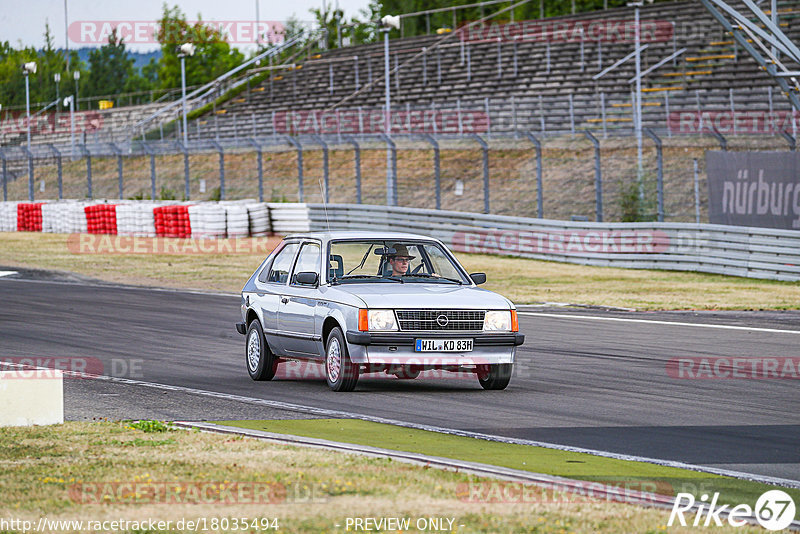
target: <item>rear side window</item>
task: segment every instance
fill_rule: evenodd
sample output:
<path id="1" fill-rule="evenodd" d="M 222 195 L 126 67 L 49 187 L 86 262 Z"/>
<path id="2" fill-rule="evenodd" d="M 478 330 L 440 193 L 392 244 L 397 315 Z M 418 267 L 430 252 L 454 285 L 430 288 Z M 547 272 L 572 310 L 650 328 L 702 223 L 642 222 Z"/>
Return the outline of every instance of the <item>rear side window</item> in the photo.
<path id="1" fill-rule="evenodd" d="M 267 281 L 267 282 L 285 284 L 288 279 L 294 257 L 299 245 L 298 243 L 292 243 L 285 246 L 283 250 L 278 254 L 272 264 Z"/>

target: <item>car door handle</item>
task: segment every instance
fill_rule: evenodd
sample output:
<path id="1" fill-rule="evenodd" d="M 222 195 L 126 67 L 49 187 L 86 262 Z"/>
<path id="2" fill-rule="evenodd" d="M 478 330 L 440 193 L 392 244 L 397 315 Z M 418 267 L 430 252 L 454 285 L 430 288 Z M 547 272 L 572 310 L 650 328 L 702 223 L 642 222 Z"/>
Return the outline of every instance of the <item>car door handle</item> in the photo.
<path id="1" fill-rule="evenodd" d="M 256 292 L 256 295 L 259 297 L 264 297 L 266 293 L 260 292 Z"/>
<path id="2" fill-rule="evenodd" d="M 287 304 L 289 301 L 289 299 L 285 297 L 283 297 L 282 296 L 281 301 L 283 304 Z"/>

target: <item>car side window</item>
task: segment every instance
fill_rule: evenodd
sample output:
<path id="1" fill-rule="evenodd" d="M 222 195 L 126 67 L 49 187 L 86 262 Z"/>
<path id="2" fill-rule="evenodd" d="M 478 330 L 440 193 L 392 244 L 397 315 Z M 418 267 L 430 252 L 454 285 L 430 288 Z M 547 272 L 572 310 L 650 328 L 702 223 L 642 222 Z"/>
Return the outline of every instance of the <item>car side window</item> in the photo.
<path id="1" fill-rule="evenodd" d="M 266 283 L 270 270 L 273 258 L 267 257 L 262 264 L 260 273 L 258 275 L 257 280 L 262 283 Z M 276 254 L 281 253 L 279 249 Z"/>
<path id="2" fill-rule="evenodd" d="M 288 279 L 294 257 L 299 245 L 298 243 L 290 243 L 277 255 L 272 264 L 267 281 L 269 283 L 276 283 L 285 284 Z"/>
<path id="3" fill-rule="evenodd" d="M 305 243 L 302 248 L 298 257 L 292 276 L 291 284 L 297 284 L 296 279 L 297 273 L 304 272 L 316 272 L 319 276 L 320 256 L 320 246 L 315 243 Z"/>

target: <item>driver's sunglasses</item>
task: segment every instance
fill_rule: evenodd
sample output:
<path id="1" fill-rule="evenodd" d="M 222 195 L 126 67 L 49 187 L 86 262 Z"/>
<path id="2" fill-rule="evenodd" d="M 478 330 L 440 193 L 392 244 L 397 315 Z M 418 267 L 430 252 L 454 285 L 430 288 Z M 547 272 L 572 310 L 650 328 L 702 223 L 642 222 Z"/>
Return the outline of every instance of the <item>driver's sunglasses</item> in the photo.
<path id="1" fill-rule="evenodd" d="M 395 261 L 409 263 L 411 260 L 408 258 L 398 258 L 400 257 L 392 259 Z"/>

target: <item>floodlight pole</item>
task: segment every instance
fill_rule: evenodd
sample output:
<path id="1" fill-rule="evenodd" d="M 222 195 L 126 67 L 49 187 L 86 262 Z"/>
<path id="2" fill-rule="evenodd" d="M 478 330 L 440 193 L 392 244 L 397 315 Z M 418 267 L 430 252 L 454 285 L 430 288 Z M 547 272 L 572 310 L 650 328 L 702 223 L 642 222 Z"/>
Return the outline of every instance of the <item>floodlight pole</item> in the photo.
<path id="1" fill-rule="evenodd" d="M 81 71 L 77 70 L 73 72 L 73 78 L 75 82 L 75 92 L 74 96 L 75 100 L 75 108 L 79 110 L 79 103 L 77 99 L 78 99 L 79 91 L 79 86 L 80 72 Z"/>
<path id="2" fill-rule="evenodd" d="M 183 146 L 188 147 L 187 115 L 186 88 L 185 65 L 185 54 L 181 53 L 179 56 L 181 60 L 181 70 L 182 92 L 183 125 Z"/>
<path id="3" fill-rule="evenodd" d="M 54 80 L 56 84 L 56 99 L 59 103 L 56 107 L 56 127 L 58 127 L 59 118 L 60 93 L 60 84 L 61 76 L 59 72 L 54 75 Z"/>
<path id="4" fill-rule="evenodd" d="M 29 95 L 29 72 L 27 68 L 24 68 L 23 71 L 25 80 L 26 98 L 26 109 L 27 143 L 28 165 L 28 181 L 29 199 L 32 203 L 34 199 L 33 170 L 33 163 L 31 148 L 30 100 Z"/>
<path id="5" fill-rule="evenodd" d="M 637 145 L 637 177 L 640 198 L 644 197 L 643 182 L 643 161 L 642 116 L 642 99 L 641 76 L 641 54 L 640 45 L 641 41 L 640 20 L 640 9 L 642 5 L 642 1 L 638 1 L 627 4 L 634 7 L 635 19 L 635 63 L 636 81 L 635 100 L 636 118 L 634 123 Z"/>
<path id="6" fill-rule="evenodd" d="M 74 115 L 75 99 L 74 95 L 68 98 L 69 102 L 70 114 L 70 133 L 71 153 L 72 160 L 76 159 L 75 144 L 75 130 Z"/>
<path id="7" fill-rule="evenodd" d="M 25 85 L 26 95 L 26 115 L 27 137 L 27 148 L 29 152 L 31 148 L 31 136 L 30 113 L 29 83 L 29 74 L 28 70 L 24 70 Z"/>
<path id="8" fill-rule="evenodd" d="M 391 132 L 390 117 L 390 78 L 389 55 L 389 34 L 390 28 L 386 27 L 382 29 L 384 36 L 384 60 L 385 82 L 385 132 L 388 136 Z"/>
<path id="9" fill-rule="evenodd" d="M 385 133 L 388 138 L 391 132 L 390 81 L 389 52 L 389 36 L 390 28 L 385 26 L 382 30 L 384 34 L 384 63 L 385 85 Z M 395 178 L 392 173 L 391 156 L 391 151 L 387 148 L 386 156 L 387 166 L 387 205 L 392 206 L 394 198 L 393 191 L 395 186 L 394 182 Z"/>

